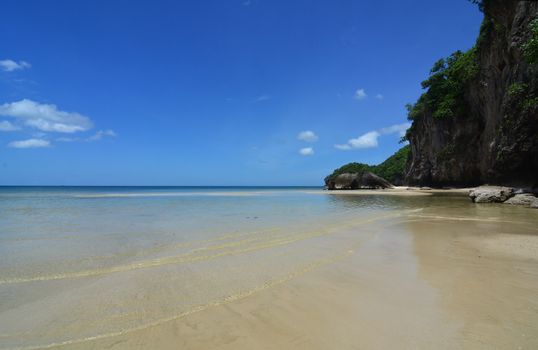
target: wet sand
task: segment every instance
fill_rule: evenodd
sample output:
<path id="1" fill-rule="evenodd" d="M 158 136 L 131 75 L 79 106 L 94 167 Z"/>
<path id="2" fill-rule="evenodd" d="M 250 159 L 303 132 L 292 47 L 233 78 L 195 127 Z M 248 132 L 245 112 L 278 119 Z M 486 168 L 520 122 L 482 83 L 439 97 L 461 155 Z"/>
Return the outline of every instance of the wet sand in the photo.
<path id="1" fill-rule="evenodd" d="M 121 349 L 339 349 L 536 349 L 538 344 L 538 232 L 534 213 L 518 207 L 520 217 L 464 216 L 444 217 L 426 211 L 388 220 L 371 226 L 369 236 L 352 249 L 344 251 L 336 258 L 248 295 L 223 301 L 203 310 L 157 325 L 119 336 L 69 346 L 64 348 L 97 349 L 106 348 Z"/>
<path id="2" fill-rule="evenodd" d="M 314 193 L 326 195 L 346 212 L 340 217 L 332 216 L 323 222 L 222 235 L 203 240 L 154 246 L 122 264 L 69 272 L 2 279 L 0 285 L 0 349 L 534 349 L 538 346 L 538 210 L 497 204 L 475 205 L 459 192 L 446 192 L 396 189 L 391 196 Z M 361 205 L 377 209 L 370 214 L 360 211 Z"/>

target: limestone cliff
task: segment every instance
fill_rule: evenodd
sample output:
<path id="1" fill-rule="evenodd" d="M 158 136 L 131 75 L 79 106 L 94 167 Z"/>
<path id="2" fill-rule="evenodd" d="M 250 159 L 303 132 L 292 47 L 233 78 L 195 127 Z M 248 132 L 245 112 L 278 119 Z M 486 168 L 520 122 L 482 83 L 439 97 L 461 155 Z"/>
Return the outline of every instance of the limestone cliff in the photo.
<path id="1" fill-rule="evenodd" d="M 409 107 L 412 126 L 406 136 L 410 143 L 411 153 L 406 169 L 406 182 L 412 185 L 474 185 L 485 183 L 538 187 L 538 61 L 532 45 L 538 43 L 538 19 L 538 1 L 483 0 L 484 20 L 476 46 L 468 52 L 456 54 L 435 64 L 429 79 L 422 84 L 426 91 L 416 103 Z"/>

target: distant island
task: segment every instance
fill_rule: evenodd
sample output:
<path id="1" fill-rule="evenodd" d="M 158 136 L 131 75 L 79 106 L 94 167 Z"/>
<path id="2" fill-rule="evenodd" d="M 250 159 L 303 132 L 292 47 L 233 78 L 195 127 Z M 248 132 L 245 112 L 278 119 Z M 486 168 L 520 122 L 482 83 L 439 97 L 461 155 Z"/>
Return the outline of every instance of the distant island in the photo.
<path id="1" fill-rule="evenodd" d="M 373 166 L 360 163 L 350 163 L 339 168 L 324 179 L 328 189 L 334 189 L 336 177 L 346 174 L 361 174 L 371 172 L 394 184 L 440 187 L 449 186 L 461 187 L 491 184 L 523 187 L 535 192 L 538 187 L 538 8 L 533 1 L 473 0 L 485 14 L 475 46 L 465 52 L 459 51 L 434 63 L 428 78 L 421 83 L 425 91 L 414 104 L 407 105 L 409 120 L 413 123 L 402 140 L 409 143 L 381 164 Z"/>

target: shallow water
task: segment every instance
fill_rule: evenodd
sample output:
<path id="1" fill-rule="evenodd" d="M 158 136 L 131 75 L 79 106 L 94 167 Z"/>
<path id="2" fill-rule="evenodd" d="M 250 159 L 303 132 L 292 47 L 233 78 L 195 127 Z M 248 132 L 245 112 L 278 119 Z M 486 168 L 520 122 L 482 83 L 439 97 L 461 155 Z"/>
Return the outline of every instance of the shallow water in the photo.
<path id="1" fill-rule="evenodd" d="M 316 188 L 282 188 L 80 187 L 0 188 L 0 349 L 27 349 L 70 345 L 89 346 L 95 341 L 122 336 L 153 327 L 267 290 L 328 265 L 347 258 L 375 235 L 386 230 L 386 225 L 396 225 L 402 231 L 414 233 L 414 223 L 451 221 L 477 230 L 537 234 L 538 218 L 536 211 L 504 205 L 476 206 L 462 194 L 434 194 L 430 196 L 389 196 L 367 195 L 356 196 L 329 194 Z M 419 262 L 409 263 L 408 268 L 418 273 L 429 274 Z M 403 245 L 396 248 L 408 251 L 412 249 Z"/>

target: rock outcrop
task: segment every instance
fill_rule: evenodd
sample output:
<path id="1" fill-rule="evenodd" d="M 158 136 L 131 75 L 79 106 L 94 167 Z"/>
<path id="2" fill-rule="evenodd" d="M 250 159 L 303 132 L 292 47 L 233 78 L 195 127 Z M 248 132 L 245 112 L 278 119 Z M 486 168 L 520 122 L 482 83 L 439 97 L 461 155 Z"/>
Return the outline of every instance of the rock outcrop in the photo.
<path id="1" fill-rule="evenodd" d="M 481 186 L 470 191 L 469 196 L 473 202 L 478 203 L 498 203 L 503 202 L 507 200 L 512 197 L 514 192 L 513 188 L 506 187 L 490 186 Z"/>
<path id="2" fill-rule="evenodd" d="M 522 194 L 517 194 L 505 201 L 504 202 L 505 204 L 518 205 L 529 206 L 534 203 L 533 202 L 537 200 L 537 199 L 538 198 L 531 194 L 524 193 Z"/>
<path id="3" fill-rule="evenodd" d="M 394 187 L 392 184 L 385 179 L 371 172 L 366 172 L 362 174 L 361 183 L 361 187 L 359 188 L 369 188 L 373 189 L 378 188 L 390 188 Z"/>
<path id="4" fill-rule="evenodd" d="M 531 1 L 483 0 L 484 20 L 476 46 L 466 59 L 473 60 L 473 72 L 463 71 L 458 65 L 454 67 L 457 73 L 473 74 L 471 79 L 462 80 L 461 92 L 456 91 L 449 107 L 432 103 L 441 93 L 428 99 L 416 115 L 407 136 L 411 147 L 411 156 L 406 168 L 406 182 L 411 185 L 426 186 L 473 186 L 485 183 L 538 188 L 538 63 L 530 59 L 525 50 L 526 45 L 536 37 L 531 21 L 538 17 L 538 2 Z"/>
<path id="5" fill-rule="evenodd" d="M 335 177 L 336 178 L 327 179 L 326 184 L 327 189 L 332 190 L 366 189 L 387 188 L 391 188 L 394 186 L 386 180 L 370 172 L 366 171 L 362 173 L 347 173 L 341 174 Z"/>
<path id="6" fill-rule="evenodd" d="M 515 190 L 515 188 L 495 186 L 481 186 L 471 190 L 470 189 L 469 196 L 474 203 L 501 203 L 505 204 L 525 206 L 533 208 L 538 208 L 538 198 L 532 193 L 521 192 L 524 190 Z"/>

